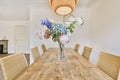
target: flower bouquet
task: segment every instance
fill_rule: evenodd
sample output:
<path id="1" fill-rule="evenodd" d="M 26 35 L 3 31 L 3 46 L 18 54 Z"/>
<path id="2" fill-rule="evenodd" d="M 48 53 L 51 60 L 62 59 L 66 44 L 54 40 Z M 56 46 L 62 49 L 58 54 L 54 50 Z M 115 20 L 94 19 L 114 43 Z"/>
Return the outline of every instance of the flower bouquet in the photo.
<path id="1" fill-rule="evenodd" d="M 82 24 L 83 23 L 81 18 L 73 18 L 71 17 L 68 22 L 62 23 L 56 23 L 47 19 L 45 19 L 41 20 L 41 25 L 48 27 L 47 28 L 43 34 L 42 34 L 46 40 L 47 39 L 52 38 L 52 39 L 55 43 L 57 41 L 59 45 L 60 49 L 60 60 L 63 60 L 65 58 L 64 51 L 64 45 L 69 42 L 69 37 L 73 31 L 76 25 L 76 23 L 80 24 L 81 26 Z"/>

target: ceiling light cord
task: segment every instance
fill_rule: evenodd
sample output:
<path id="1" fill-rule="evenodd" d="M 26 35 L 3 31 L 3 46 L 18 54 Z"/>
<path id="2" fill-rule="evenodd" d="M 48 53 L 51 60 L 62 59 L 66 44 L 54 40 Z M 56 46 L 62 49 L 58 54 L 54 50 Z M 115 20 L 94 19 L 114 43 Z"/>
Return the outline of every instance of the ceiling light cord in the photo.
<path id="1" fill-rule="evenodd" d="M 63 23 L 65 23 L 65 19 L 67 15 L 63 15 Z M 71 14 L 67 14 L 74 18 L 76 17 L 74 15 L 70 13 Z"/>

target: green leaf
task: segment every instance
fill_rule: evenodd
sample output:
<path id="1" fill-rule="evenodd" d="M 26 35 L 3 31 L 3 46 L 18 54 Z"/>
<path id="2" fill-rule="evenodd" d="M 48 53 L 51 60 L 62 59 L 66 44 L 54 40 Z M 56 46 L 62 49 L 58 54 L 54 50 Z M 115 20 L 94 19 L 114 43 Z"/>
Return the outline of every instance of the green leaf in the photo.
<path id="1" fill-rule="evenodd" d="M 55 42 L 59 40 L 59 38 L 60 34 L 54 34 L 52 38 L 53 41 Z"/>

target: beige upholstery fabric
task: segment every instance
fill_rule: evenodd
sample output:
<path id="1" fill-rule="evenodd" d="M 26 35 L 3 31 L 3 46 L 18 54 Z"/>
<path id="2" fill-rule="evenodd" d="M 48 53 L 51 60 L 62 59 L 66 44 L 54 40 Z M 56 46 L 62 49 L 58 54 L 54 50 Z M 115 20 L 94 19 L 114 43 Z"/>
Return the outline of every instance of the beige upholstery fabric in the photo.
<path id="1" fill-rule="evenodd" d="M 92 49 L 92 48 L 85 46 L 83 51 L 82 56 L 88 60 L 89 60 Z"/>
<path id="2" fill-rule="evenodd" d="M 119 66 L 119 71 L 117 80 L 120 80 L 120 68 Z"/>
<path id="3" fill-rule="evenodd" d="M 2 58 L 1 59 L 1 66 L 5 80 L 13 80 L 23 71 L 28 67 L 27 61 L 24 54 L 22 53 L 20 54 L 16 54 L 12 55 Z"/>
<path id="4" fill-rule="evenodd" d="M 46 50 L 47 50 L 44 43 L 43 45 L 42 43 L 41 47 L 44 53 Z"/>
<path id="5" fill-rule="evenodd" d="M 1 67 L 1 62 L 0 64 L 0 80 L 5 80 L 3 74 Z"/>
<path id="6" fill-rule="evenodd" d="M 76 44 L 74 48 L 74 52 L 75 50 L 78 54 L 78 52 L 80 45 L 78 44 Z"/>
<path id="7" fill-rule="evenodd" d="M 117 80 L 119 70 L 120 66 L 120 56 L 116 56 L 106 52 L 101 52 L 100 55 L 99 60 L 97 66 L 106 73 L 110 76 L 115 80 Z"/>
<path id="8" fill-rule="evenodd" d="M 39 47 L 37 47 L 31 48 L 31 51 L 33 59 L 36 60 L 40 55 L 38 48 Z"/>

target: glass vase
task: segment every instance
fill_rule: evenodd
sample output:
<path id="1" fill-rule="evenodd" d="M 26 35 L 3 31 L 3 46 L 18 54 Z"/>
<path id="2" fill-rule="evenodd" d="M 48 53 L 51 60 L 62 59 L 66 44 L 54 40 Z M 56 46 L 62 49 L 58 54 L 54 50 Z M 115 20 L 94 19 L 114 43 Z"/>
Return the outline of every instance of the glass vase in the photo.
<path id="1" fill-rule="evenodd" d="M 65 60 L 66 56 L 65 58 L 65 49 L 64 44 L 61 44 L 58 40 L 59 47 L 58 60 L 62 61 Z"/>

